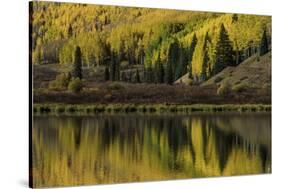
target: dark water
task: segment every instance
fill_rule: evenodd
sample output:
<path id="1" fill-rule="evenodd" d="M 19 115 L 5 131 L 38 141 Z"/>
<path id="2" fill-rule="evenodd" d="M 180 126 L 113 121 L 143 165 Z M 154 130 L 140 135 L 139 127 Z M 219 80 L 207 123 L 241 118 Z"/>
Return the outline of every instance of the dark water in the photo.
<path id="1" fill-rule="evenodd" d="M 35 186 L 55 186 L 80 185 L 158 180 L 218 176 L 271 173 L 271 114 L 252 113 L 254 114 L 211 114 L 177 115 L 108 115 L 87 117 L 43 116 L 34 116 L 33 133 L 33 178 Z"/>

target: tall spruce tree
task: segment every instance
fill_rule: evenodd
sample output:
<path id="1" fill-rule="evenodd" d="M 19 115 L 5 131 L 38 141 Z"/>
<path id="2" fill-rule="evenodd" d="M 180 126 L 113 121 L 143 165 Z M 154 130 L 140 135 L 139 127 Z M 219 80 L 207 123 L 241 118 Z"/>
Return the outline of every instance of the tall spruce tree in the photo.
<path id="1" fill-rule="evenodd" d="M 208 52 L 208 44 L 210 41 L 210 37 L 209 39 L 208 31 L 205 35 L 204 39 L 203 50 L 203 60 L 202 67 L 201 76 L 201 80 L 203 80 L 203 81 L 207 79 L 209 73 L 206 72 L 210 71 L 208 69 L 208 67 L 210 60 Z"/>
<path id="2" fill-rule="evenodd" d="M 232 43 L 229 38 L 229 36 L 223 24 L 222 23 L 220 29 L 219 34 L 218 41 L 216 45 L 215 52 L 215 59 L 214 72 L 215 74 L 223 70 L 225 67 L 234 65 L 234 53 L 232 45 Z"/>
<path id="3" fill-rule="evenodd" d="M 197 40 L 198 42 L 197 37 L 195 33 L 194 34 L 192 38 L 192 41 L 189 48 L 188 54 L 188 58 L 189 72 L 189 77 L 192 78 L 192 59 L 195 48 L 197 44 Z"/>
<path id="4" fill-rule="evenodd" d="M 112 51 L 111 54 L 110 70 L 110 80 L 114 81 L 116 80 L 117 64 L 117 60 L 115 51 Z"/>
<path id="5" fill-rule="evenodd" d="M 158 54 L 158 57 L 155 64 L 155 79 L 156 83 L 164 83 L 164 73 L 165 75 L 164 71 L 165 73 L 164 68 L 162 62 L 161 64 L 160 54 Z"/>
<path id="6" fill-rule="evenodd" d="M 260 44 L 260 54 L 261 56 L 265 54 L 269 51 L 268 42 L 266 31 L 265 29 L 263 32 L 262 38 Z"/>
<path id="7" fill-rule="evenodd" d="M 74 58 L 73 68 L 72 75 L 73 78 L 77 78 L 77 77 L 81 79 L 82 79 L 82 55 L 81 50 L 79 46 L 78 45 L 75 49 Z"/>
<path id="8" fill-rule="evenodd" d="M 174 75 L 173 71 L 173 67 L 172 64 L 173 66 L 174 57 L 173 52 L 173 48 L 172 44 L 171 44 L 168 49 L 167 59 L 166 68 L 165 77 L 166 75 L 165 82 L 168 84 L 172 84 L 173 82 Z"/>
<path id="9" fill-rule="evenodd" d="M 181 54 L 181 50 L 179 42 L 176 38 L 173 43 L 170 46 L 170 55 L 169 59 L 170 58 L 172 62 L 173 79 L 174 80 L 175 80 L 180 77 L 181 73 L 181 57 L 182 59 Z"/>
<path id="10" fill-rule="evenodd" d="M 175 41 L 171 43 L 168 49 L 167 57 L 166 74 L 166 83 L 171 84 L 172 84 L 175 78 L 175 71 L 177 67 L 178 65 L 179 67 L 179 44 L 177 40 L 175 40 Z"/>

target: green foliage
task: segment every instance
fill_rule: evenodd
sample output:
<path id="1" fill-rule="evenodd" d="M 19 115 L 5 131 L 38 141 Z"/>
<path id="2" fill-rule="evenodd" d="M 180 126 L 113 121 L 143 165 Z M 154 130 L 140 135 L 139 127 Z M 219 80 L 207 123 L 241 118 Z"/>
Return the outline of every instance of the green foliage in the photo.
<path id="1" fill-rule="evenodd" d="M 55 80 L 51 81 L 49 84 L 49 88 L 52 89 L 62 89 L 67 87 L 70 81 L 71 77 L 69 73 L 66 74 L 64 73 L 57 75 Z"/>
<path id="2" fill-rule="evenodd" d="M 229 38 L 229 36 L 224 26 L 224 24 L 221 24 L 218 40 L 216 45 L 215 58 L 214 72 L 215 74 L 219 72 L 225 68 L 225 67 L 234 65 L 234 57 L 233 59 L 234 54 L 233 50 L 232 43 Z"/>
<path id="3" fill-rule="evenodd" d="M 111 54 L 110 70 L 110 80 L 114 81 L 118 81 L 120 78 L 120 62 L 117 56 L 117 54 L 114 50 Z"/>
<path id="4" fill-rule="evenodd" d="M 160 56 L 161 65 L 165 70 L 165 80 L 170 77 L 169 84 L 188 72 L 190 77 L 205 80 L 221 70 L 228 65 L 234 65 L 230 59 L 230 55 L 226 55 L 230 50 L 228 43 L 236 53 L 236 65 L 246 58 L 259 46 L 263 49 L 269 49 L 264 42 L 265 40 L 269 46 L 271 42 L 271 17 L 263 16 L 228 14 L 223 14 L 185 11 L 107 6 L 44 2 L 33 2 L 32 29 L 32 63 L 36 64 L 53 63 L 69 64 L 74 63 L 76 47 L 80 46 L 81 56 L 81 66 L 88 66 L 109 65 L 110 80 L 119 80 L 119 62 L 126 61 L 129 65 L 138 64 L 144 65 L 144 81 L 149 82 L 159 82 L 159 72 L 162 68 L 158 65 L 158 56 Z M 112 63 L 112 51 L 116 52 L 114 69 Z M 220 29 L 223 23 L 224 30 Z M 267 33 L 262 36 L 263 31 Z M 219 56 L 223 53 L 224 57 Z M 208 32 L 208 41 L 206 36 Z"/>
<path id="5" fill-rule="evenodd" d="M 266 31 L 265 29 L 263 32 L 262 38 L 260 44 L 260 54 L 261 56 L 265 54 L 269 51 L 268 42 Z"/>
<path id="6" fill-rule="evenodd" d="M 197 44 L 197 40 L 198 41 L 195 33 L 194 32 L 192 39 L 189 50 L 189 59 L 187 60 L 190 60 L 189 65 L 189 69 L 190 73 L 189 75 L 191 79 L 192 77 L 192 72 L 193 74 L 192 69 L 192 64 L 191 62 L 194 55 L 193 56 L 195 48 Z"/>
<path id="7" fill-rule="evenodd" d="M 81 79 L 79 77 L 75 77 L 77 78 L 73 78 L 69 83 L 68 88 L 69 91 L 77 93 L 81 91 L 83 87 Z"/>
<path id="8" fill-rule="evenodd" d="M 74 57 L 73 67 L 72 76 L 73 78 L 77 78 L 82 79 L 82 57 L 81 50 L 79 46 L 77 46 L 75 50 Z"/>
<path id="9" fill-rule="evenodd" d="M 155 65 L 155 77 L 156 83 L 164 83 L 165 79 L 165 71 L 162 63 L 160 59 L 160 55 L 158 55 L 158 58 Z"/>
<path id="10" fill-rule="evenodd" d="M 216 53 L 216 45 L 218 41 L 221 24 L 224 24 L 226 30 L 229 36 L 229 41 L 232 43 L 233 49 L 236 53 L 236 58 L 237 62 L 236 65 L 241 62 L 245 59 L 249 57 L 250 54 L 249 51 L 254 51 L 259 46 L 262 32 L 266 28 L 267 33 L 270 33 L 271 22 L 271 18 L 265 16 L 243 15 L 235 15 L 233 21 L 233 14 L 226 14 L 222 16 L 217 18 L 207 20 L 201 28 L 195 31 L 198 40 L 192 58 L 192 75 L 199 77 L 201 76 L 203 62 L 204 56 L 203 49 L 204 39 L 207 32 L 208 32 L 209 39 L 207 51 L 209 56 L 209 64 L 207 69 L 207 73 L 208 77 L 212 76 L 214 72 Z M 190 46 L 194 33 L 190 33 L 181 39 L 179 40 L 186 46 Z M 270 39 L 267 40 L 270 41 Z"/>
<path id="11" fill-rule="evenodd" d="M 176 40 L 172 43 L 171 43 L 168 49 L 167 57 L 166 74 L 166 83 L 171 84 L 172 84 L 177 77 L 175 75 L 175 71 L 178 66 L 180 66 L 180 60 L 179 62 L 180 53 L 179 55 L 180 49 L 179 44 L 177 40 Z"/>

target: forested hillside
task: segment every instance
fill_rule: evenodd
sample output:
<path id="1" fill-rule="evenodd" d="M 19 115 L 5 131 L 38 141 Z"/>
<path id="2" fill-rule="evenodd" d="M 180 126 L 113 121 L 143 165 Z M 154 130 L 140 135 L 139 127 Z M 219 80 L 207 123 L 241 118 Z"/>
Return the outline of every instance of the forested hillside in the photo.
<path id="1" fill-rule="evenodd" d="M 128 72 L 122 71 L 124 65 L 132 66 L 139 65 L 136 69 L 131 70 L 135 76 L 134 81 L 152 83 L 166 83 L 171 84 L 182 76 L 187 73 L 194 83 L 206 80 L 219 72 L 228 66 L 235 66 L 253 54 L 260 54 L 268 52 L 271 47 L 271 17 L 262 16 L 197 12 L 191 11 L 165 10 L 158 9 L 136 8 L 61 3 L 39 2 L 33 2 L 31 8 L 32 64 L 43 64 L 56 63 L 70 65 L 74 62 L 74 51 L 79 47 L 81 56 L 82 68 L 88 68 L 101 66 L 105 75 L 105 79 L 112 80 L 133 81 L 126 76 Z"/>

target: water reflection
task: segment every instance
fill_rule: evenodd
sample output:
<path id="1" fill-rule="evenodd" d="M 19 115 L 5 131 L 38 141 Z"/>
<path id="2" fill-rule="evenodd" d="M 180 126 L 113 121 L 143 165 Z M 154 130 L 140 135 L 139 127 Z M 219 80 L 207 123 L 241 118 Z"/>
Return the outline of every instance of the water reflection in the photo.
<path id="1" fill-rule="evenodd" d="M 46 186 L 59 186 L 140 181 L 200 177 L 230 175 L 266 173 L 271 172 L 271 114 L 217 114 L 175 115 L 171 116 L 167 115 L 107 115 L 91 117 L 45 117 L 34 117 L 33 134 L 33 178 L 35 187 Z"/>

